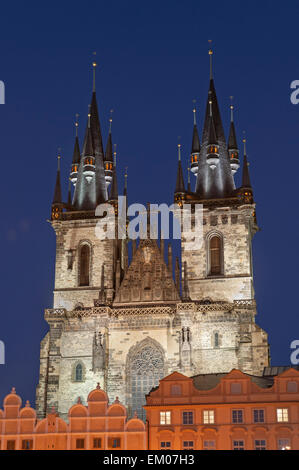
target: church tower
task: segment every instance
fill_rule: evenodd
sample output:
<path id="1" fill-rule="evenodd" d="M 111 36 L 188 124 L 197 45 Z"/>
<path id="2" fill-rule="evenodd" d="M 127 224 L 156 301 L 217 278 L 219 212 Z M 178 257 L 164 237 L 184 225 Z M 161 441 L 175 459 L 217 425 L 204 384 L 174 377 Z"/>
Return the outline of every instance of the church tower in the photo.
<path id="1" fill-rule="evenodd" d="M 195 189 L 191 192 L 190 173 L 185 186 L 180 144 L 178 148 L 178 167 L 174 198 L 181 208 L 200 203 L 203 207 L 203 245 L 197 249 L 187 250 L 186 233 L 182 232 L 181 249 L 181 261 L 173 260 L 171 244 L 167 245 L 167 259 L 166 263 L 164 241 L 148 238 L 130 241 L 124 232 L 124 238 L 99 239 L 96 234 L 96 227 L 100 217 L 96 211 L 98 204 L 109 203 L 117 216 L 125 210 L 126 206 L 118 207 L 118 187 L 116 157 L 113 153 L 111 121 L 105 154 L 103 143 L 95 87 L 95 66 L 94 62 L 94 84 L 81 154 L 76 124 L 76 136 L 69 180 L 74 187 L 73 194 L 69 191 L 68 202 L 63 202 L 59 154 L 56 182 L 51 214 L 51 224 L 56 234 L 55 288 L 53 308 L 46 309 L 45 316 L 50 330 L 41 342 L 39 383 L 37 389 L 37 416 L 42 417 L 54 406 L 63 418 L 67 418 L 67 412 L 80 395 L 82 401 L 97 382 L 105 390 L 111 401 L 117 396 L 128 408 L 130 416 L 136 411 L 140 417 L 144 418 L 145 395 L 164 377 L 174 371 L 189 375 L 228 372 L 235 367 L 251 374 L 261 375 L 265 366 L 269 363 L 267 334 L 255 323 L 256 307 L 254 298 L 251 241 L 257 227 L 254 202 L 245 148 L 242 186 L 236 189 L 233 177 L 239 166 L 239 154 L 232 110 L 229 134 L 226 140 L 222 124 L 213 78 L 211 73 L 204 127 L 200 140 L 194 111 L 194 117 L 190 168 L 196 179 Z M 128 243 L 132 244 L 132 258 L 128 256 Z M 126 171 L 124 193 L 127 197 L 127 175 Z"/>

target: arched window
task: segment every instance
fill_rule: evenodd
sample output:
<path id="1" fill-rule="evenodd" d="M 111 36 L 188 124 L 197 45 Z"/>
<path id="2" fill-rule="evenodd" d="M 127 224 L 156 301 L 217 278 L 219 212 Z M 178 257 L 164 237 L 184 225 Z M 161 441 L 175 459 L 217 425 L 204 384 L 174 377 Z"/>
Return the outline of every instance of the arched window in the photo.
<path id="1" fill-rule="evenodd" d="M 215 347 L 219 347 L 219 334 L 217 331 L 214 335 L 214 345 Z"/>
<path id="2" fill-rule="evenodd" d="M 79 285 L 82 286 L 88 286 L 90 281 L 89 279 L 90 263 L 90 250 L 89 245 L 85 244 L 81 246 L 80 251 L 80 274 Z"/>
<path id="3" fill-rule="evenodd" d="M 221 274 L 221 241 L 220 237 L 215 235 L 211 238 L 209 243 L 210 257 L 210 274 L 213 275 Z"/>
<path id="4" fill-rule="evenodd" d="M 164 359 L 162 351 L 154 344 L 149 342 L 149 343 L 140 348 L 139 347 L 128 356 L 127 363 L 129 377 L 128 390 L 130 399 L 129 412 L 132 416 L 136 410 L 138 417 L 145 420 L 145 411 L 142 406 L 145 405 L 145 395 L 149 393 L 151 389 L 159 384 L 159 380 L 165 376 L 164 365 Z"/>
<path id="5" fill-rule="evenodd" d="M 82 364 L 78 363 L 80 364 L 77 364 L 75 371 L 75 381 L 79 382 L 83 381 L 83 369 Z"/>

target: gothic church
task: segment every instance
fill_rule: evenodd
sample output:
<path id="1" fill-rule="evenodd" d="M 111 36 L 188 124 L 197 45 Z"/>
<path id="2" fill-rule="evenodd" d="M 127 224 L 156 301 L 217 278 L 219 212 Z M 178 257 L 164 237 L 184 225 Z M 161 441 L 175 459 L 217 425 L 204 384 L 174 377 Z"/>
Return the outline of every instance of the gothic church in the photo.
<path id="1" fill-rule="evenodd" d="M 39 418 L 44 417 L 54 405 L 62 418 L 67 418 L 67 412 L 80 395 L 82 401 L 98 382 L 113 402 L 116 396 L 126 405 L 131 416 L 137 411 L 139 417 L 144 418 L 145 395 L 164 377 L 175 370 L 189 376 L 200 374 L 223 373 L 235 368 L 254 375 L 262 375 L 264 367 L 269 366 L 269 351 L 267 335 L 255 322 L 256 306 L 254 295 L 251 245 L 253 236 L 258 229 L 252 187 L 250 182 L 245 143 L 244 150 L 241 187 L 235 188 L 234 175 L 239 167 L 239 155 L 232 110 L 230 127 L 227 140 L 223 129 L 213 77 L 211 72 L 203 130 L 200 139 L 195 116 L 194 120 L 190 168 L 195 177 L 195 186 L 191 189 L 190 172 L 186 186 L 179 156 L 174 201 L 181 207 L 198 203 L 203 204 L 203 227 L 204 243 L 199 250 L 186 250 L 186 238 L 182 232 L 181 245 L 181 259 L 173 261 L 170 246 L 165 250 L 163 238 L 160 242 L 147 238 L 136 243 L 128 238 L 99 240 L 94 233 L 97 222 L 96 208 L 100 203 L 109 202 L 117 214 L 119 189 L 110 128 L 105 153 L 103 143 L 95 87 L 94 83 L 82 151 L 76 134 L 70 177 L 68 200 L 63 203 L 59 161 L 50 221 L 56 234 L 55 286 L 53 308 L 46 309 L 45 318 L 49 325 L 49 331 L 41 342 L 40 359 L 40 372 L 36 405 Z M 128 255 L 128 243 L 132 244 L 132 260 Z"/>

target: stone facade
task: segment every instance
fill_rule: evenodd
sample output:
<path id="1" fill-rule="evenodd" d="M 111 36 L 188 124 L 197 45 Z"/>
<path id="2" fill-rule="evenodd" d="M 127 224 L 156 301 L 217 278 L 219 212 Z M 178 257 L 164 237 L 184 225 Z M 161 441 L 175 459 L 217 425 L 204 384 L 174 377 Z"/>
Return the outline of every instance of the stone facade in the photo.
<path id="1" fill-rule="evenodd" d="M 266 333 L 255 323 L 256 305 L 253 298 L 251 256 L 251 237 L 249 230 L 253 207 L 246 206 L 233 210 L 213 210 L 203 217 L 219 217 L 219 225 L 204 224 L 204 239 L 215 227 L 223 238 L 224 269 L 221 276 L 209 277 L 207 270 L 208 248 L 205 242 L 198 253 L 184 251 L 184 238 L 182 238 L 182 259 L 186 266 L 186 280 L 188 295 L 183 301 L 156 242 L 152 240 L 142 240 L 118 288 L 115 273 L 114 241 L 100 240 L 94 235 L 95 221 L 62 221 L 53 223 L 58 239 L 54 304 L 54 308 L 46 310 L 45 317 L 51 328 L 41 344 L 40 381 L 37 390 L 37 414 L 42 418 L 54 405 L 64 419 L 78 396 L 85 397 L 95 382 L 99 382 L 112 400 L 116 395 L 128 407 L 129 417 L 136 411 L 144 418 L 143 404 L 145 394 L 165 376 L 176 370 L 189 376 L 198 374 L 223 373 L 235 368 L 254 375 L 261 375 L 264 367 L 268 365 L 268 345 Z M 79 250 L 83 242 L 89 244 L 91 249 L 90 284 L 87 288 L 78 286 Z M 99 292 L 103 289 L 115 297 L 109 302 L 109 295 L 105 294 L 105 302 L 99 300 Z M 77 381 L 75 371 L 79 363 L 83 375 Z M 71 269 L 68 258 L 71 249 L 73 254 Z M 101 277 L 104 263 L 106 275 L 104 281 Z M 223 211 L 227 217 L 227 223 L 222 223 Z M 232 215 L 237 215 L 237 221 L 232 222 Z M 100 365 L 95 367 L 95 361 Z"/>
<path id="2" fill-rule="evenodd" d="M 53 308 L 46 310 L 45 317 L 49 325 L 49 332 L 41 343 L 39 383 L 37 389 L 37 414 L 43 418 L 53 405 L 64 418 L 79 394 L 84 397 L 97 381 L 112 400 L 117 394 L 132 415 L 135 411 L 144 418 L 142 406 L 145 402 L 145 396 L 165 376 L 176 370 L 187 375 L 228 372 L 235 367 L 249 374 L 260 375 L 269 362 L 267 334 L 255 323 L 256 309 L 254 294 L 251 244 L 254 233 L 258 230 L 245 148 L 242 181 L 242 186 L 236 190 L 233 176 L 239 165 L 239 155 L 233 120 L 231 124 L 228 142 L 225 141 L 213 79 L 211 78 L 201 147 L 196 125 L 194 124 L 191 160 L 196 166 L 197 180 L 195 193 L 191 191 L 191 184 L 185 191 L 179 144 L 179 156 L 177 181 L 174 198 L 179 207 L 201 203 L 203 207 L 203 244 L 190 250 L 187 244 L 188 234 L 183 231 L 181 239 L 181 269 L 178 262 L 173 263 L 171 249 L 168 247 L 168 264 L 164 259 L 164 241 L 141 240 L 138 246 L 133 242 L 131 264 L 128 259 L 128 239 L 98 239 L 97 224 L 101 218 L 97 215 L 97 204 L 109 202 L 115 214 L 123 215 L 125 206 L 118 207 L 116 167 L 113 168 L 113 181 L 108 199 L 106 184 L 113 160 L 111 134 L 108 140 L 107 151 L 104 157 L 95 90 L 92 99 L 82 156 L 75 145 L 71 178 L 76 187 L 72 199 L 70 190 L 68 202 L 64 203 L 61 198 L 60 171 L 58 167 L 51 217 L 57 240 L 54 299 Z M 113 218 L 108 218 L 106 230 L 110 231 Z"/>

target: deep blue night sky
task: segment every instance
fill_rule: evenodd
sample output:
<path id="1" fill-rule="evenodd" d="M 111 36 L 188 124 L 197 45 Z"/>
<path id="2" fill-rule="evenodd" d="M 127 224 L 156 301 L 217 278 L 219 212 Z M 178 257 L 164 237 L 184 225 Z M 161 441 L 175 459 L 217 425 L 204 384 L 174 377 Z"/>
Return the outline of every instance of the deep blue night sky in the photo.
<path id="1" fill-rule="evenodd" d="M 0 366 L 0 400 L 15 386 L 19 394 L 33 403 L 39 370 L 39 343 L 48 329 L 43 317 L 44 308 L 52 306 L 55 242 L 54 232 L 48 222 L 55 178 L 57 148 L 62 147 L 65 198 L 74 140 L 74 115 L 80 113 L 80 135 L 82 139 L 92 87 L 91 54 L 97 50 L 97 92 L 104 142 L 107 138 L 109 110 L 113 107 L 113 140 L 118 146 L 119 181 L 124 167 L 128 165 L 130 202 L 172 202 L 177 166 L 177 136 L 181 136 L 183 160 L 186 164 L 190 152 L 192 129 L 192 100 L 196 98 L 200 108 L 200 127 L 208 89 L 208 39 L 213 39 L 215 82 L 224 125 L 228 132 L 230 95 L 234 96 L 236 128 L 240 147 L 242 131 L 246 129 L 251 177 L 261 230 L 254 238 L 255 287 L 258 306 L 257 323 L 269 333 L 273 365 L 289 364 L 290 342 L 299 338 L 297 249 L 299 165 L 298 155 L 299 107 L 290 103 L 290 82 L 299 78 L 298 43 L 298 2 L 222 1 L 120 1 L 20 2 L 1 5 L 0 52 L 0 79 L 6 84 L 6 104 L 0 106 L 1 203 L 1 311 L 0 338 L 6 344 L 6 366 Z"/>

